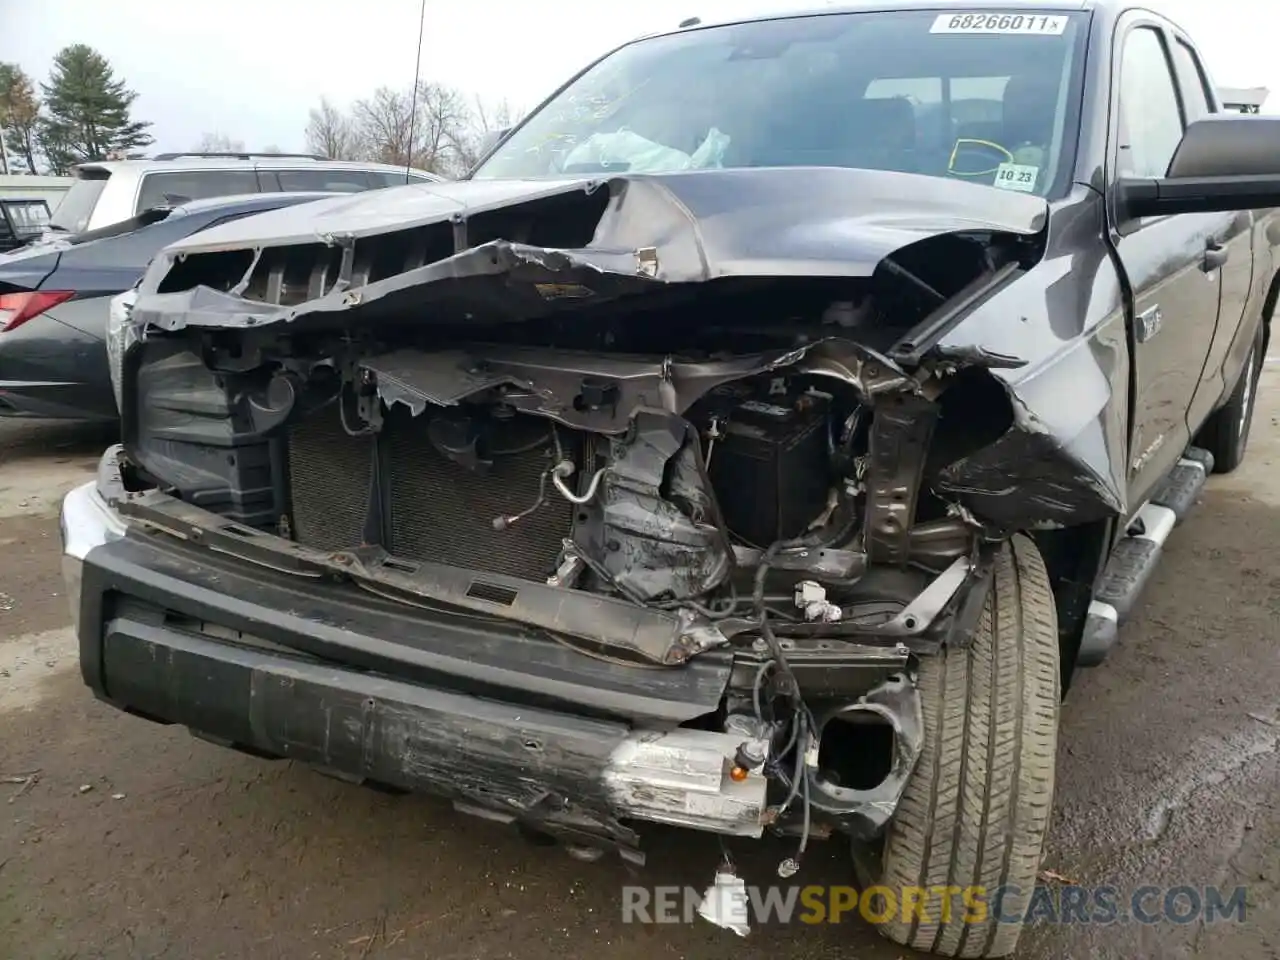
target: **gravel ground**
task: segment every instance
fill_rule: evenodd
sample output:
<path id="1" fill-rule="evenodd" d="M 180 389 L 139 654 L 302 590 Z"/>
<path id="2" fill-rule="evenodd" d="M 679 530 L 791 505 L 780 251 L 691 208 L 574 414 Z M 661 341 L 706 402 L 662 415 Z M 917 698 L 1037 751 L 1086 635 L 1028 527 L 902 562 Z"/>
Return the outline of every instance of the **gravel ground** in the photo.
<path id="1" fill-rule="evenodd" d="M 648 836 L 649 867 L 634 876 L 617 862 L 579 863 L 555 848 L 536 847 L 509 828 L 466 817 L 430 798 L 389 796 L 336 782 L 291 763 L 254 760 L 105 708 L 81 685 L 59 573 L 56 508 L 61 493 L 87 478 L 110 433 L 77 425 L 0 421 L 0 776 L 14 779 L 38 771 L 32 783 L 0 783 L 0 957 L 22 958 L 485 958 L 736 958 L 903 958 L 859 921 L 821 927 L 757 929 L 745 941 L 705 924 L 643 926 L 622 924 L 619 888 L 625 883 L 706 885 L 718 856 L 715 839 L 655 829 Z M 1280 363 L 1268 364 L 1248 462 L 1234 477 L 1214 479 L 1199 509 L 1173 537 L 1141 611 L 1104 668 L 1083 675 L 1065 705 L 1057 810 L 1045 866 L 1064 878 L 1131 891 L 1145 884 L 1249 887 L 1244 923 L 1041 925 L 1024 937 L 1020 957 L 1280 957 L 1280 433 Z M 819 845 L 805 860 L 804 883 L 847 883 L 841 851 Z M 767 842 L 738 856 L 749 883 L 769 883 L 773 867 L 791 848 Z"/>

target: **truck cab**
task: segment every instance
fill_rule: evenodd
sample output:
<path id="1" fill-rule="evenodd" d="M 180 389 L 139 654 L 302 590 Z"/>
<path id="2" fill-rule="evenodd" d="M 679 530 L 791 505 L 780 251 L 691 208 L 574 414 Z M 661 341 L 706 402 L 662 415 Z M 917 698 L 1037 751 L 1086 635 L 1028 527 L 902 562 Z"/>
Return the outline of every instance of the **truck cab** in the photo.
<path id="1" fill-rule="evenodd" d="M 607 52 L 501 137 L 464 180 L 325 201 L 231 223 L 162 250 L 115 331 L 123 443 L 104 454 L 98 480 L 67 495 L 61 526 L 86 684 L 106 703 L 262 756 L 287 757 L 369 783 L 442 794 L 466 812 L 523 825 L 586 853 L 642 862 L 637 820 L 716 832 L 740 844 L 772 831 L 794 845 L 776 874 L 793 878 L 818 836 L 848 844 L 865 909 L 894 942 L 948 957 L 1008 957 L 1029 915 L 1053 804 L 1060 703 L 1076 668 L 1102 663 L 1172 533 L 1214 473 L 1234 470 L 1244 458 L 1278 290 L 1280 120 L 1225 112 L 1192 38 L 1168 19 L 1120 0 L 879 2 L 683 26 Z M 717 858 L 713 891 L 737 881 Z"/>

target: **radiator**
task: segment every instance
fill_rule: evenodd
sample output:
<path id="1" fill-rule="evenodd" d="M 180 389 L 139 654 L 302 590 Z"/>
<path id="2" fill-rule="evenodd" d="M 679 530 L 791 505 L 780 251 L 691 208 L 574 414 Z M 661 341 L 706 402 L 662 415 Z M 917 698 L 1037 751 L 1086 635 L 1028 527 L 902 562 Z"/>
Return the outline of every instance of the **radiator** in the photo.
<path id="1" fill-rule="evenodd" d="M 361 544 L 368 506 L 372 468 L 373 442 L 371 437 L 351 437 L 342 428 L 336 403 L 331 405 L 294 427 L 289 435 L 288 452 L 292 527 L 296 541 L 312 547 L 328 550 L 350 549 Z"/>
<path id="2" fill-rule="evenodd" d="M 442 456 L 428 441 L 425 417 L 414 418 L 401 406 L 389 412 L 376 445 L 389 490 L 387 549 L 398 557 L 541 580 L 552 573 L 563 540 L 571 531 L 572 506 L 547 485 L 548 499 L 538 511 L 503 531 L 493 529 L 494 518 L 519 513 L 532 506 L 537 496 L 540 474 L 552 463 L 542 442 L 514 455 L 497 455 L 488 474 L 471 471 Z M 359 545 L 368 499 L 373 447 L 369 438 L 351 438 L 342 430 L 334 407 L 298 426 L 289 437 L 289 456 L 295 537 L 300 542 L 327 550 Z M 510 448 L 526 447 L 549 431 L 549 424 L 539 421 L 517 430 Z M 563 441 L 570 445 L 569 431 L 561 431 Z"/>

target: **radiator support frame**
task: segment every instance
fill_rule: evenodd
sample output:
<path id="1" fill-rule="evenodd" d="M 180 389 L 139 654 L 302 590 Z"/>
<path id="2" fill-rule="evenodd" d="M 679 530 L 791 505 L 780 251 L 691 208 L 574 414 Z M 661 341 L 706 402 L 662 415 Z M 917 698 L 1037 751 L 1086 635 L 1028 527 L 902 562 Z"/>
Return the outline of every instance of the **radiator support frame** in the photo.
<path id="1" fill-rule="evenodd" d="M 440 563 L 483 572 L 546 581 L 562 559 L 563 543 L 574 538 L 575 526 L 585 515 L 552 491 L 536 512 L 504 530 L 495 529 L 494 518 L 521 513 L 536 501 L 540 474 L 555 463 L 549 455 L 554 445 L 548 424 L 547 445 L 496 458 L 488 473 L 476 473 L 443 456 L 427 438 L 428 417 L 412 415 L 402 407 L 386 412 L 380 431 L 354 437 L 343 427 L 337 402 L 294 426 L 287 439 L 288 528 L 293 541 L 312 547 L 337 551 L 377 546 L 406 561 Z M 560 442 L 569 458 L 580 465 L 587 446 L 576 432 L 559 429 Z"/>

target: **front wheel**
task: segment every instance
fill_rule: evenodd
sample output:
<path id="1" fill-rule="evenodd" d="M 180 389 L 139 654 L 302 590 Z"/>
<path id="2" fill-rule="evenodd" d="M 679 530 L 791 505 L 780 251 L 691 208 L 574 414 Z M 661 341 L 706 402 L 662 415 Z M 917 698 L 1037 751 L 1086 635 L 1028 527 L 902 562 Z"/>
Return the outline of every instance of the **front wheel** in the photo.
<path id="1" fill-rule="evenodd" d="M 890 941 L 946 957 L 993 958 L 1009 956 L 1017 944 L 1025 911 L 1037 878 L 1052 807 L 1060 695 L 1059 648 L 1054 599 L 1041 555 L 1031 539 L 1019 535 L 1001 549 L 983 616 L 970 645 L 921 659 L 919 682 L 925 731 L 923 751 L 886 833 L 881 854 L 860 860 L 861 884 L 886 889 L 899 906 L 879 929 Z"/>

